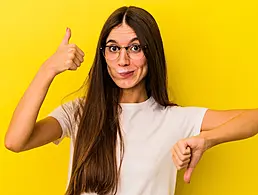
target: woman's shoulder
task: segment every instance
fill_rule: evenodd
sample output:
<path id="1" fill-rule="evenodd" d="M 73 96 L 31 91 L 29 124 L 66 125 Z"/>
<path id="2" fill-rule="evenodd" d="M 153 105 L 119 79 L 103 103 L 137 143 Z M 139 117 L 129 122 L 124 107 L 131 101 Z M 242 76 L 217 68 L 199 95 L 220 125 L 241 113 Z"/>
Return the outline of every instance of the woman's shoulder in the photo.
<path id="1" fill-rule="evenodd" d="M 78 97 L 76 98 L 72 99 L 74 100 L 70 100 L 66 102 L 61 104 L 62 107 L 72 111 L 73 109 L 73 111 L 79 108 L 81 109 L 84 105 L 85 101 L 85 98 L 83 97 Z"/>
<path id="2" fill-rule="evenodd" d="M 85 101 L 83 97 L 78 97 L 71 100 L 69 100 L 65 102 L 63 102 L 51 112 L 50 116 L 52 116 L 56 118 L 64 119 L 66 118 L 73 119 L 73 121 L 82 114 L 82 112 L 84 104 Z"/>

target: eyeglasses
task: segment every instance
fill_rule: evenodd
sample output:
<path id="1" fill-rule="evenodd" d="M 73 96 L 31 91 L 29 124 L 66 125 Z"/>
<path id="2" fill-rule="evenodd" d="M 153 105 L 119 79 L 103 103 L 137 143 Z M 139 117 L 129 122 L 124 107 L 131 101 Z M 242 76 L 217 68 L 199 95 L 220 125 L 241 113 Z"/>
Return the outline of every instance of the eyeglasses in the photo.
<path id="1" fill-rule="evenodd" d="M 121 50 L 124 48 L 126 49 L 127 54 L 130 59 L 135 60 L 139 60 L 143 58 L 144 54 L 143 49 L 147 48 L 147 46 L 142 46 L 139 44 L 132 44 L 125 47 L 120 46 L 116 45 L 107 45 L 103 48 L 99 48 L 103 51 L 104 57 L 108 60 L 115 60 L 119 58 Z"/>

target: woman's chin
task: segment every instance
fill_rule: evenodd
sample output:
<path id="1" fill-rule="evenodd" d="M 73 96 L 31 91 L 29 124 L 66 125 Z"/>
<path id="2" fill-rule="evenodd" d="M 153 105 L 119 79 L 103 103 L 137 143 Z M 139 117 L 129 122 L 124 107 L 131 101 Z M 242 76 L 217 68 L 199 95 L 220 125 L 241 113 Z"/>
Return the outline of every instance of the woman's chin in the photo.
<path id="1" fill-rule="evenodd" d="M 121 84 L 116 86 L 120 87 L 118 88 L 125 89 L 130 89 L 134 87 L 136 85 L 127 85 Z"/>
<path id="2" fill-rule="evenodd" d="M 116 84 L 119 88 L 124 89 L 128 89 L 132 88 L 136 86 L 136 83 L 134 82 L 125 82 L 127 83 L 123 82 L 116 82 Z"/>

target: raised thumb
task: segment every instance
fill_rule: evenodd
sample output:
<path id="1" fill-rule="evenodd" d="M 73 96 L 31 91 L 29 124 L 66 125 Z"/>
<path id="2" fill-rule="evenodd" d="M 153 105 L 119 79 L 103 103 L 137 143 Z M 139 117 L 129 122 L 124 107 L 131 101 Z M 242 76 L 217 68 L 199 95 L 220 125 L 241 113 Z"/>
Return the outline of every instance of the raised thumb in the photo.
<path id="1" fill-rule="evenodd" d="M 63 39 L 61 44 L 65 45 L 69 44 L 69 41 L 71 37 L 71 30 L 72 29 L 68 28 L 66 29 L 66 33 Z"/>

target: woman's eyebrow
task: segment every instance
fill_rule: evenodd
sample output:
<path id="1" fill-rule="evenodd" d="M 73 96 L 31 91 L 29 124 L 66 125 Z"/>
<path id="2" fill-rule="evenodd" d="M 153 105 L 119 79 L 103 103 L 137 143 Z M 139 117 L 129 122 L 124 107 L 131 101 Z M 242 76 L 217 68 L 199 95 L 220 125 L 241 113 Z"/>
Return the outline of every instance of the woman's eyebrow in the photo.
<path id="1" fill-rule="evenodd" d="M 117 41 L 116 41 L 112 39 L 111 39 L 107 41 L 106 44 L 110 43 L 114 43 L 118 44 Z M 140 40 L 136 37 L 133 38 L 128 42 L 131 43 L 137 40 L 137 41 Z"/>
<path id="2" fill-rule="evenodd" d="M 110 40 L 106 42 L 106 44 L 109 43 L 118 43 L 114 40 L 110 39 Z"/>
<path id="3" fill-rule="evenodd" d="M 135 38 L 131 39 L 129 43 L 136 41 L 140 41 L 139 40 L 136 36 Z"/>

